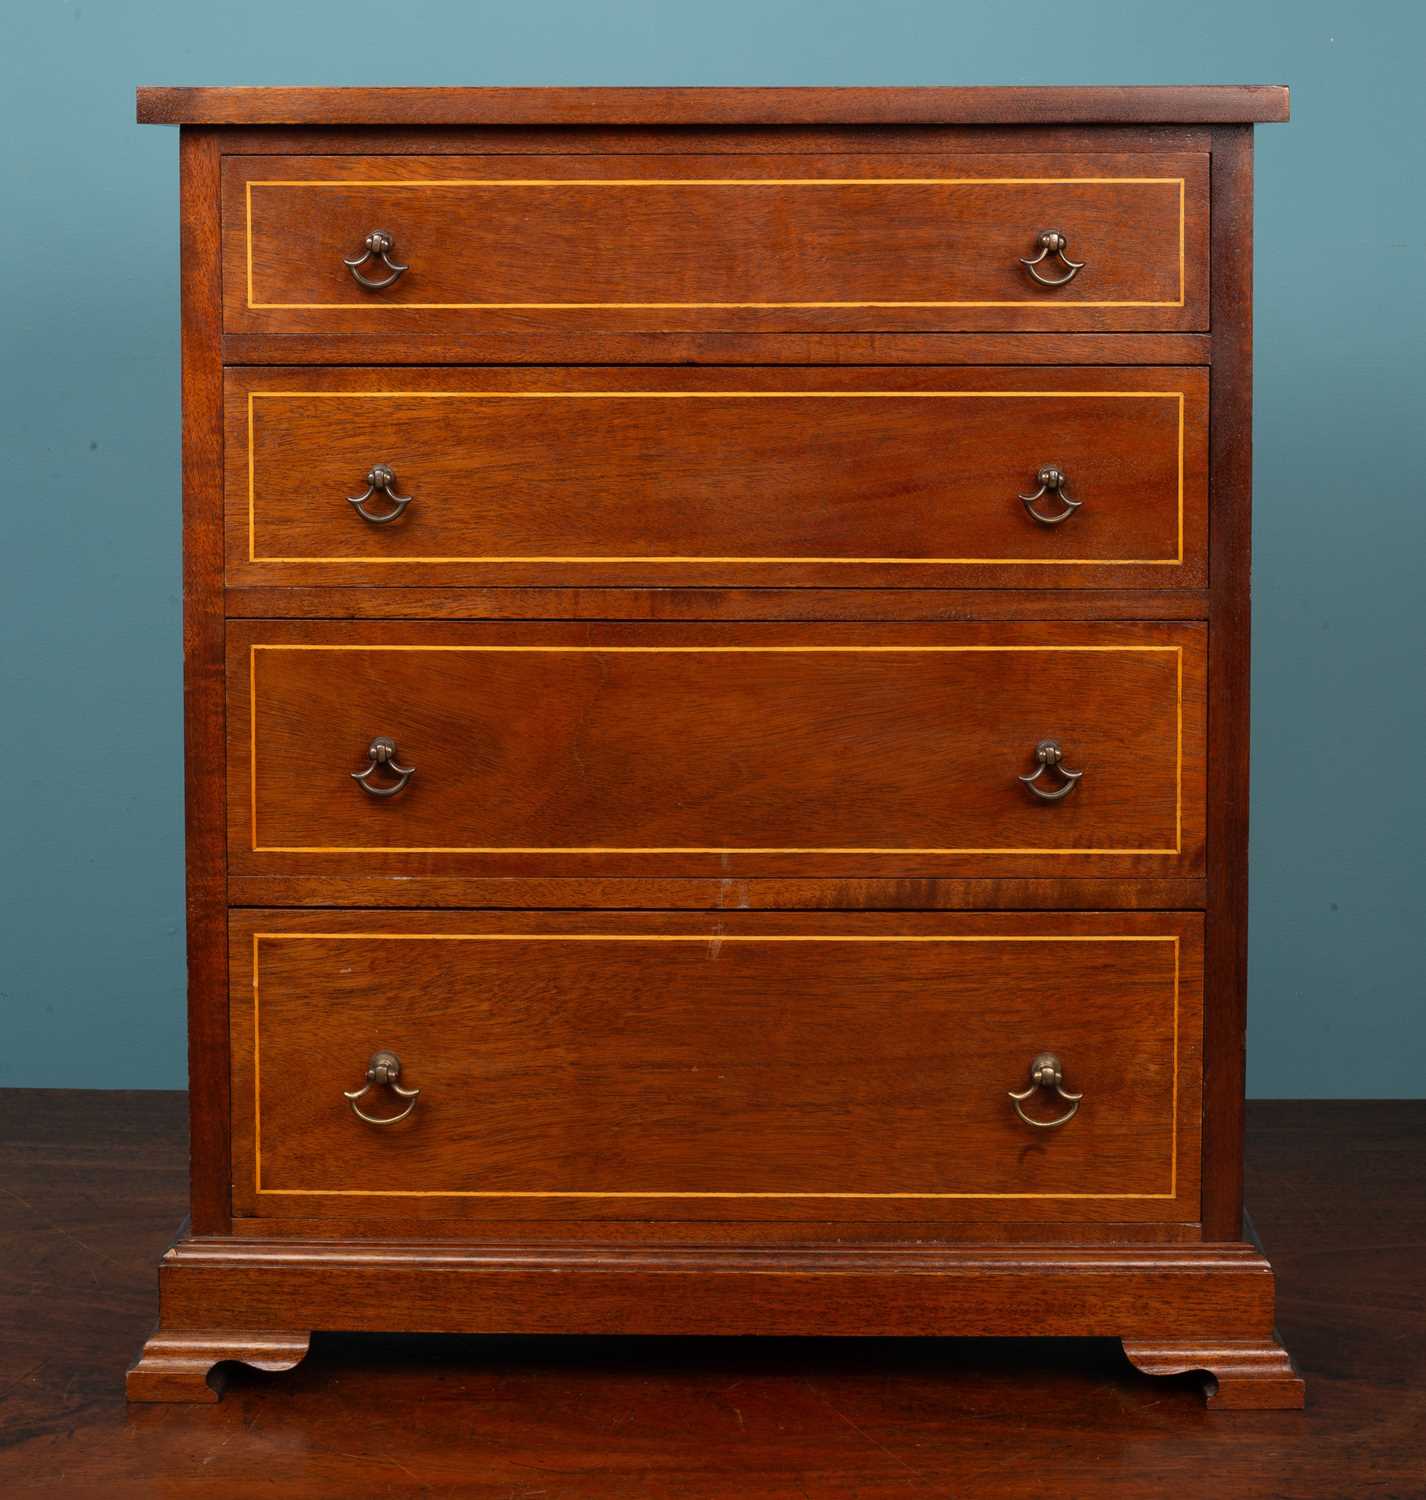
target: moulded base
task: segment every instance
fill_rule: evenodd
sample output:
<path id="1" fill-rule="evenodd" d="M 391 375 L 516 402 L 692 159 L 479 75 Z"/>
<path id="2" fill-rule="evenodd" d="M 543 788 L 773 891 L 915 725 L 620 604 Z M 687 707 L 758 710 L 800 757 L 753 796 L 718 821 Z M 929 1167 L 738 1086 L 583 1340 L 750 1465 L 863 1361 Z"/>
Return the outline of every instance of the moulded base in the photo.
<path id="1" fill-rule="evenodd" d="M 1304 1386 L 1274 1334 L 1274 1280 L 1269 1264 L 1257 1247 L 1242 1243 L 1101 1248 L 1051 1247 L 876 1246 L 815 1248 L 512 1246 L 440 1243 L 185 1238 L 161 1262 L 161 1324 L 128 1374 L 128 1395 L 135 1401 L 209 1401 L 219 1399 L 211 1372 L 227 1360 L 275 1371 L 293 1367 L 306 1353 L 310 1330 L 512 1334 L 516 1333 L 1116 1337 L 1136 1367 L 1151 1375 L 1206 1371 L 1210 1403 L 1226 1408 L 1301 1408 Z"/>

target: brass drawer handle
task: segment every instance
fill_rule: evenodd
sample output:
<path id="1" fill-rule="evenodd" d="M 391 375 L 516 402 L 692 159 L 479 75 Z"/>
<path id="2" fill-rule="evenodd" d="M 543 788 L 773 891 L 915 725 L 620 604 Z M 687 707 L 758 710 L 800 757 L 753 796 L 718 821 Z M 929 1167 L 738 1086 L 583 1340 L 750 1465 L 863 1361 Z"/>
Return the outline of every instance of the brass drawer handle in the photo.
<path id="1" fill-rule="evenodd" d="M 412 496 L 400 496 L 395 491 L 396 477 L 393 470 L 386 464 L 376 464 L 366 473 L 365 480 L 367 487 L 364 493 L 358 496 L 346 498 L 364 520 L 374 525 L 384 525 L 398 518 L 412 501 Z M 365 509 L 365 502 L 379 492 L 392 502 L 393 508 L 383 514 L 376 514 Z"/>
<path id="2" fill-rule="evenodd" d="M 389 798 L 401 792 L 414 774 L 415 768 L 401 766 L 396 759 L 397 747 L 393 739 L 386 736 L 378 736 L 371 741 L 368 750 L 370 764 L 364 770 L 350 773 L 366 793 L 376 797 Z M 385 786 L 374 785 L 369 779 L 378 766 L 383 766 L 400 778 L 395 783 Z"/>
<path id="3" fill-rule="evenodd" d="M 390 1051 L 381 1050 L 373 1054 L 366 1069 L 364 1086 L 355 1091 L 342 1091 L 354 1113 L 366 1123 L 379 1126 L 394 1124 L 410 1115 L 421 1092 L 420 1088 L 412 1089 L 403 1088 L 399 1083 L 402 1065 L 398 1056 Z M 374 1087 L 385 1086 L 402 1099 L 409 1101 L 401 1112 L 387 1117 L 378 1117 L 366 1114 L 359 1106 L 359 1101 Z"/>
<path id="4" fill-rule="evenodd" d="M 1035 748 L 1036 770 L 1018 778 L 1035 796 L 1048 801 L 1061 800 L 1071 792 L 1084 775 L 1084 771 L 1071 771 L 1063 763 L 1063 751 L 1058 741 L 1046 739 L 1039 742 Z M 1040 776 L 1049 768 L 1053 768 L 1063 779 L 1062 784 L 1051 791 L 1038 784 Z"/>
<path id="5" fill-rule="evenodd" d="M 1057 1055 L 1043 1052 L 1035 1058 L 1030 1067 L 1031 1084 L 1022 1091 L 1007 1091 L 1016 1113 L 1024 1123 L 1038 1129 L 1052 1129 L 1065 1125 L 1076 1113 L 1084 1094 L 1071 1092 L 1064 1088 L 1062 1067 Z M 1069 1103 L 1071 1108 L 1057 1118 L 1046 1120 L 1036 1119 L 1026 1113 L 1022 1106 L 1039 1088 L 1053 1089 L 1059 1098 Z"/>
<path id="6" fill-rule="evenodd" d="M 1018 494 L 1029 515 L 1037 522 L 1045 526 L 1058 526 L 1075 512 L 1084 503 L 1070 498 L 1064 488 L 1067 483 L 1067 477 L 1063 470 L 1054 465 L 1046 465 L 1040 468 L 1036 476 L 1040 488 L 1031 495 Z M 1035 503 L 1048 492 L 1065 507 L 1058 514 L 1046 515 L 1035 509 Z"/>
<path id="7" fill-rule="evenodd" d="M 394 284 L 409 267 L 395 262 L 390 256 L 395 246 L 392 236 L 384 230 L 376 229 L 368 233 L 363 240 L 363 251 L 359 256 L 342 260 L 358 284 L 369 290 L 381 290 Z M 360 267 L 373 258 L 379 259 L 392 273 L 382 279 L 371 279 L 361 273 Z"/>
<path id="8" fill-rule="evenodd" d="M 1037 236 L 1036 243 L 1040 247 L 1039 254 L 1031 258 L 1020 258 L 1020 263 L 1027 268 L 1031 277 L 1038 283 L 1047 287 L 1062 286 L 1073 280 L 1086 263 L 1072 261 L 1067 254 L 1067 237 L 1059 230 L 1046 230 Z M 1055 256 L 1066 269 L 1066 274 L 1058 278 L 1046 277 L 1034 269 L 1049 256 Z"/>

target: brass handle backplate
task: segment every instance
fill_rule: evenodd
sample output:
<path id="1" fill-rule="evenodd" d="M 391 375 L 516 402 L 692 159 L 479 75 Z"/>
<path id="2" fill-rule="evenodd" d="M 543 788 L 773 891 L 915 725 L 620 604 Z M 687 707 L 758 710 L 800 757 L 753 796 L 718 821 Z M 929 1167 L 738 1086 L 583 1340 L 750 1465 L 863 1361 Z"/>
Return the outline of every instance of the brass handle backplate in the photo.
<path id="1" fill-rule="evenodd" d="M 396 759 L 398 751 L 394 740 L 387 736 L 378 736 L 371 741 L 368 750 L 369 764 L 364 770 L 350 773 L 366 793 L 379 798 L 393 797 L 403 790 L 415 772 L 415 768 L 402 766 Z M 399 778 L 396 782 L 385 786 L 374 784 L 370 779 L 379 766 L 384 767 Z"/>
<path id="2" fill-rule="evenodd" d="M 1036 769 L 1030 773 L 1017 777 L 1037 798 L 1048 801 L 1061 800 L 1069 794 L 1083 777 L 1084 771 L 1070 771 L 1063 763 L 1063 751 L 1058 741 L 1046 739 L 1039 742 L 1035 749 Z M 1063 780 L 1054 790 L 1047 790 L 1038 780 L 1049 769 L 1053 769 Z"/>
<path id="3" fill-rule="evenodd" d="M 1016 1113 L 1024 1123 L 1038 1129 L 1053 1129 L 1064 1125 L 1076 1114 L 1084 1094 L 1068 1091 L 1063 1085 L 1063 1072 L 1059 1058 L 1053 1053 L 1041 1053 L 1032 1062 L 1030 1070 L 1031 1083 L 1022 1091 L 1007 1091 Z M 1064 1101 L 1070 1104 L 1070 1108 L 1060 1116 L 1049 1120 L 1037 1119 L 1026 1113 L 1022 1104 L 1042 1088 L 1051 1089 Z"/>
<path id="4" fill-rule="evenodd" d="M 1055 465 L 1045 465 L 1040 468 L 1036 476 L 1039 487 L 1034 493 L 1018 495 L 1029 515 L 1037 522 L 1045 526 L 1057 526 L 1073 514 L 1084 503 L 1068 496 L 1064 488 L 1068 481 L 1064 471 Z M 1036 509 L 1036 502 L 1048 493 L 1064 507 L 1058 514 L 1046 515 Z"/>
<path id="5" fill-rule="evenodd" d="M 368 290 L 381 290 L 394 284 L 409 267 L 390 258 L 395 245 L 392 236 L 384 230 L 374 229 L 363 238 L 363 252 L 356 257 L 344 258 L 343 262 L 359 285 Z M 372 279 L 362 274 L 360 268 L 371 259 L 376 259 L 386 266 L 391 273 L 382 279 Z"/>
<path id="6" fill-rule="evenodd" d="M 412 501 L 412 496 L 400 496 L 395 491 L 396 477 L 393 470 L 387 464 L 376 464 L 366 473 L 365 480 L 367 488 L 362 495 L 345 497 L 364 520 L 375 525 L 383 525 L 397 519 Z M 365 503 L 378 491 L 393 503 L 389 511 L 380 514 L 365 510 Z"/>
<path id="7" fill-rule="evenodd" d="M 1035 240 L 1040 252 L 1032 258 L 1020 258 L 1020 263 L 1026 267 L 1031 277 L 1040 285 L 1051 288 L 1062 286 L 1073 280 L 1086 263 L 1072 261 L 1067 254 L 1067 237 L 1059 230 L 1048 230 L 1040 233 Z M 1044 276 L 1035 268 L 1052 255 L 1066 268 L 1066 274 L 1057 278 Z"/>
<path id="8" fill-rule="evenodd" d="M 402 1066 L 399 1057 L 390 1051 L 382 1050 L 372 1054 L 365 1075 L 365 1083 L 357 1091 L 343 1091 L 343 1095 L 348 1101 L 357 1117 L 369 1124 L 380 1126 L 394 1124 L 410 1115 L 421 1092 L 420 1088 L 408 1089 L 399 1084 Z M 366 1114 L 359 1106 L 359 1102 L 373 1087 L 388 1087 L 398 1097 L 407 1101 L 406 1107 L 397 1114 L 381 1117 Z"/>

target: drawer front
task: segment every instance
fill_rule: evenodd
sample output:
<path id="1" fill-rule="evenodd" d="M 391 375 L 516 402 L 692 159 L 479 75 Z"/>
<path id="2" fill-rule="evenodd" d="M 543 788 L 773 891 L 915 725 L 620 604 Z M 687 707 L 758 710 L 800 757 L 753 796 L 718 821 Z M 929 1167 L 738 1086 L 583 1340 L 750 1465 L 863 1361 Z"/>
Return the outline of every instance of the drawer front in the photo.
<path id="1" fill-rule="evenodd" d="M 1007 368 L 873 369 L 233 370 L 226 379 L 227 574 L 231 584 L 821 585 L 825 586 L 1200 587 L 1206 582 L 1206 371 L 1196 368 Z M 355 507 L 379 464 L 395 477 Z"/>
<path id="2" fill-rule="evenodd" d="M 702 626 L 260 621 L 229 624 L 230 854 L 234 874 L 778 875 L 782 874 L 1197 875 L 1203 870 L 1204 630 L 1196 624 L 1013 624 L 937 626 Z M 1061 765 L 1036 761 L 1039 745 L 1059 744 Z M 393 742 L 388 765 L 377 740 Z"/>
<path id="3" fill-rule="evenodd" d="M 229 157 L 223 166 L 224 321 L 231 332 L 634 331 L 717 330 L 1206 329 L 1207 154 L 926 154 L 645 155 Z M 352 268 L 374 230 L 386 233 L 392 247 Z M 1030 268 L 1046 232 L 1063 234 L 1067 245 Z M 352 272 L 389 285 L 376 290 L 359 284 Z"/>
<path id="4" fill-rule="evenodd" d="M 347 1228 L 407 1218 L 1186 1220 L 1197 1219 L 1201 1044 L 1201 917 L 1182 914 L 977 914 L 933 917 L 358 913 L 240 912 L 231 917 L 236 1212 L 301 1219 L 339 1212 Z M 380 1081 L 354 1102 L 374 1053 L 397 1056 L 401 1094 Z M 1059 1059 L 1062 1089 L 1032 1085 L 1031 1065 L 1044 1052 Z M 1018 1117 L 1009 1091 L 1029 1091 L 1024 1114 L 1060 1126 L 1037 1128 Z"/>

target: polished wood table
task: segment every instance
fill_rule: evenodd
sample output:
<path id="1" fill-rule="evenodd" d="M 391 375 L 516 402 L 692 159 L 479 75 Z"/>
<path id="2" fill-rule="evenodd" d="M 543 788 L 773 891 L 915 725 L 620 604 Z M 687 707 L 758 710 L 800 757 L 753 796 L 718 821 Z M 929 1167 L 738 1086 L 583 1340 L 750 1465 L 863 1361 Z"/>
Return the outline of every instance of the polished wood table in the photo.
<path id="1" fill-rule="evenodd" d="M 0 1493 L 9 1496 L 381 1496 L 580 1497 L 781 1500 L 785 1497 L 1094 1497 L 1423 1497 L 1426 1482 L 1426 1102 L 1264 1102 L 1249 1106 L 1248 1185 L 1259 1232 L 1279 1274 L 1279 1323 L 1309 1382 L 1307 1411 L 1221 1414 L 1204 1409 L 1192 1378 L 1150 1380 L 1132 1370 L 1115 1341 L 490 1338 L 319 1335 L 305 1363 L 282 1377 L 237 1371 L 221 1406 L 124 1406 L 123 1363 L 153 1320 L 153 1260 L 167 1243 L 186 1191 L 185 1099 L 181 1094 L 0 1090 L 0 1311 L 6 1332 L 0 1359 Z"/>

